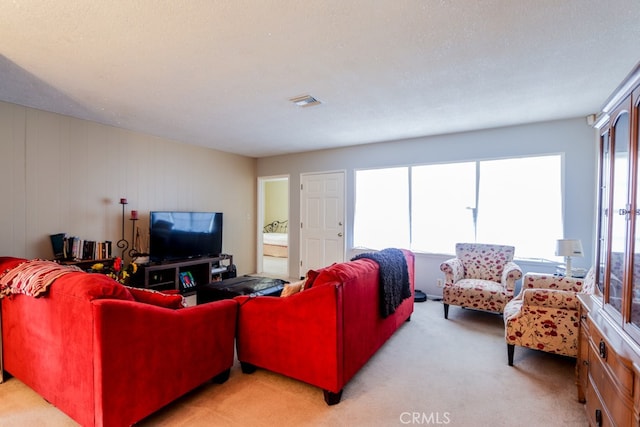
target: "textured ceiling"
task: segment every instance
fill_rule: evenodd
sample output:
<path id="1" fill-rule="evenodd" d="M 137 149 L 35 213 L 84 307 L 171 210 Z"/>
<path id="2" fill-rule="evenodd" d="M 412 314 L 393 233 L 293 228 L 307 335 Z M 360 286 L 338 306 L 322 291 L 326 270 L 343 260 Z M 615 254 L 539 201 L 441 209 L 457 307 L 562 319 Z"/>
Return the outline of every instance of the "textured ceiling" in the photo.
<path id="1" fill-rule="evenodd" d="M 0 1 L 0 100 L 46 110 L 252 157 L 258 157 L 581 116 L 596 113 L 607 97 L 640 59 L 640 0 L 481 0 L 196 0 L 24 1 Z M 309 93 L 322 102 L 319 106 L 300 108 L 288 99 Z"/>

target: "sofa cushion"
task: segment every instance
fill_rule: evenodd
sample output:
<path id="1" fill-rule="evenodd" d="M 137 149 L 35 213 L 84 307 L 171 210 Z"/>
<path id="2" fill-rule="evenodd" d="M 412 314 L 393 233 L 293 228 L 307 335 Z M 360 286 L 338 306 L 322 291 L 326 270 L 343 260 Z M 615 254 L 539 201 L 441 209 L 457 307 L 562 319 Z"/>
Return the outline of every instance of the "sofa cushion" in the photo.
<path id="1" fill-rule="evenodd" d="M 51 284 L 57 280 L 69 274 L 80 273 L 83 271 L 76 266 L 61 265 L 55 262 L 46 260 L 34 259 L 18 263 L 15 267 L 4 269 L 0 277 L 0 295 L 5 296 L 15 294 L 23 294 L 32 297 L 38 297 L 47 294 Z"/>
<path id="2" fill-rule="evenodd" d="M 178 291 L 171 291 L 161 292 L 150 289 L 130 287 L 126 287 L 135 301 L 143 303 L 171 309 L 179 309 L 185 307 L 184 298 Z"/>
<path id="3" fill-rule="evenodd" d="M 65 294 L 90 300 L 110 298 L 128 300 L 133 301 L 133 297 L 124 286 L 112 279 L 102 274 L 91 274 L 80 271 L 74 271 L 56 278 L 55 283 L 56 291 Z M 26 259 L 11 257 L 0 257 L 0 277 L 12 269 L 24 263 L 30 261 Z"/>
<path id="4" fill-rule="evenodd" d="M 313 282 L 313 286 L 317 286 L 331 282 L 345 282 L 358 276 L 359 274 L 373 270 L 378 269 L 378 265 L 375 261 L 368 259 L 361 259 L 359 260 L 334 264 L 319 271 L 317 276 Z"/>
<path id="5" fill-rule="evenodd" d="M 310 270 L 308 271 L 306 276 L 306 280 L 303 286 L 303 289 L 308 289 L 312 287 L 315 281 L 322 269 L 318 269 L 320 270 Z"/>
<path id="6" fill-rule="evenodd" d="M 27 261 L 27 259 L 11 257 L 0 257 L 0 275 L 1 275 L 6 272 L 6 271 L 15 267 L 22 263 Z"/>
<path id="7" fill-rule="evenodd" d="M 292 283 L 287 283 L 285 284 L 280 296 L 283 297 L 287 297 L 302 291 L 305 284 L 305 280 L 300 280 L 300 281 Z"/>
<path id="8" fill-rule="evenodd" d="M 61 277 L 54 282 L 55 291 L 64 294 L 89 300 L 106 299 L 116 299 L 134 301 L 134 299 L 126 287 L 113 279 L 105 275 L 97 273 L 74 272 Z"/>

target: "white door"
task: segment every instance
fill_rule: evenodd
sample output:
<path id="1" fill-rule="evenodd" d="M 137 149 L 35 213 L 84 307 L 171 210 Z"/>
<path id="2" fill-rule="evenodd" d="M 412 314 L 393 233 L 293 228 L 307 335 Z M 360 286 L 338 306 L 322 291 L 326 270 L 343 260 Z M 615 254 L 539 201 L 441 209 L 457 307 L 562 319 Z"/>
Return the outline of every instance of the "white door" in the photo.
<path id="1" fill-rule="evenodd" d="M 345 222 L 344 201 L 344 172 L 332 172 L 334 173 L 306 174 L 301 176 L 301 222 L 300 226 L 301 248 L 300 277 L 304 277 L 309 269 L 318 269 L 335 263 L 344 261 L 345 249 L 344 226 Z"/>

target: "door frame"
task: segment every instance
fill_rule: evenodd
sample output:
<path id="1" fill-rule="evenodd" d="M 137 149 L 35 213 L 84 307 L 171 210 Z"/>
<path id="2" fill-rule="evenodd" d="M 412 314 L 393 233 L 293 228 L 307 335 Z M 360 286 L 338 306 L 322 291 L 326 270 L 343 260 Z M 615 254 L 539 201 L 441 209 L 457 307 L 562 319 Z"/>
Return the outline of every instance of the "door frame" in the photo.
<path id="1" fill-rule="evenodd" d="M 256 273 L 264 273 L 263 252 L 263 236 L 265 205 L 266 205 L 265 194 L 265 184 L 270 181 L 274 181 L 286 179 L 287 181 L 287 209 L 289 224 L 289 229 L 291 226 L 291 205 L 290 201 L 291 197 L 291 180 L 289 174 L 285 174 L 279 175 L 258 177 L 257 182 L 257 225 L 256 234 L 257 238 L 256 257 Z M 290 268 L 291 253 L 290 248 L 291 235 L 289 230 L 288 237 L 288 247 L 287 270 L 288 272 Z"/>

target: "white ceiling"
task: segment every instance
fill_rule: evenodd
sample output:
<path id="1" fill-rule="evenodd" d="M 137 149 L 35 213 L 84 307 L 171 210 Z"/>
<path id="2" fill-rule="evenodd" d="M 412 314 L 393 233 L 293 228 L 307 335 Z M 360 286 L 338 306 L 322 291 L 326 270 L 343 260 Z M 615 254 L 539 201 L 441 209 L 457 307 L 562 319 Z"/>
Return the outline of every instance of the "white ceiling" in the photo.
<path id="1" fill-rule="evenodd" d="M 11 1 L 0 1 L 0 100 L 15 103 L 248 156 L 257 157 L 582 116 L 595 113 L 640 58 L 640 1 L 636 0 L 242 0 L 209 0 Z M 320 106 L 300 108 L 288 99 L 308 93 L 322 101 Z"/>

